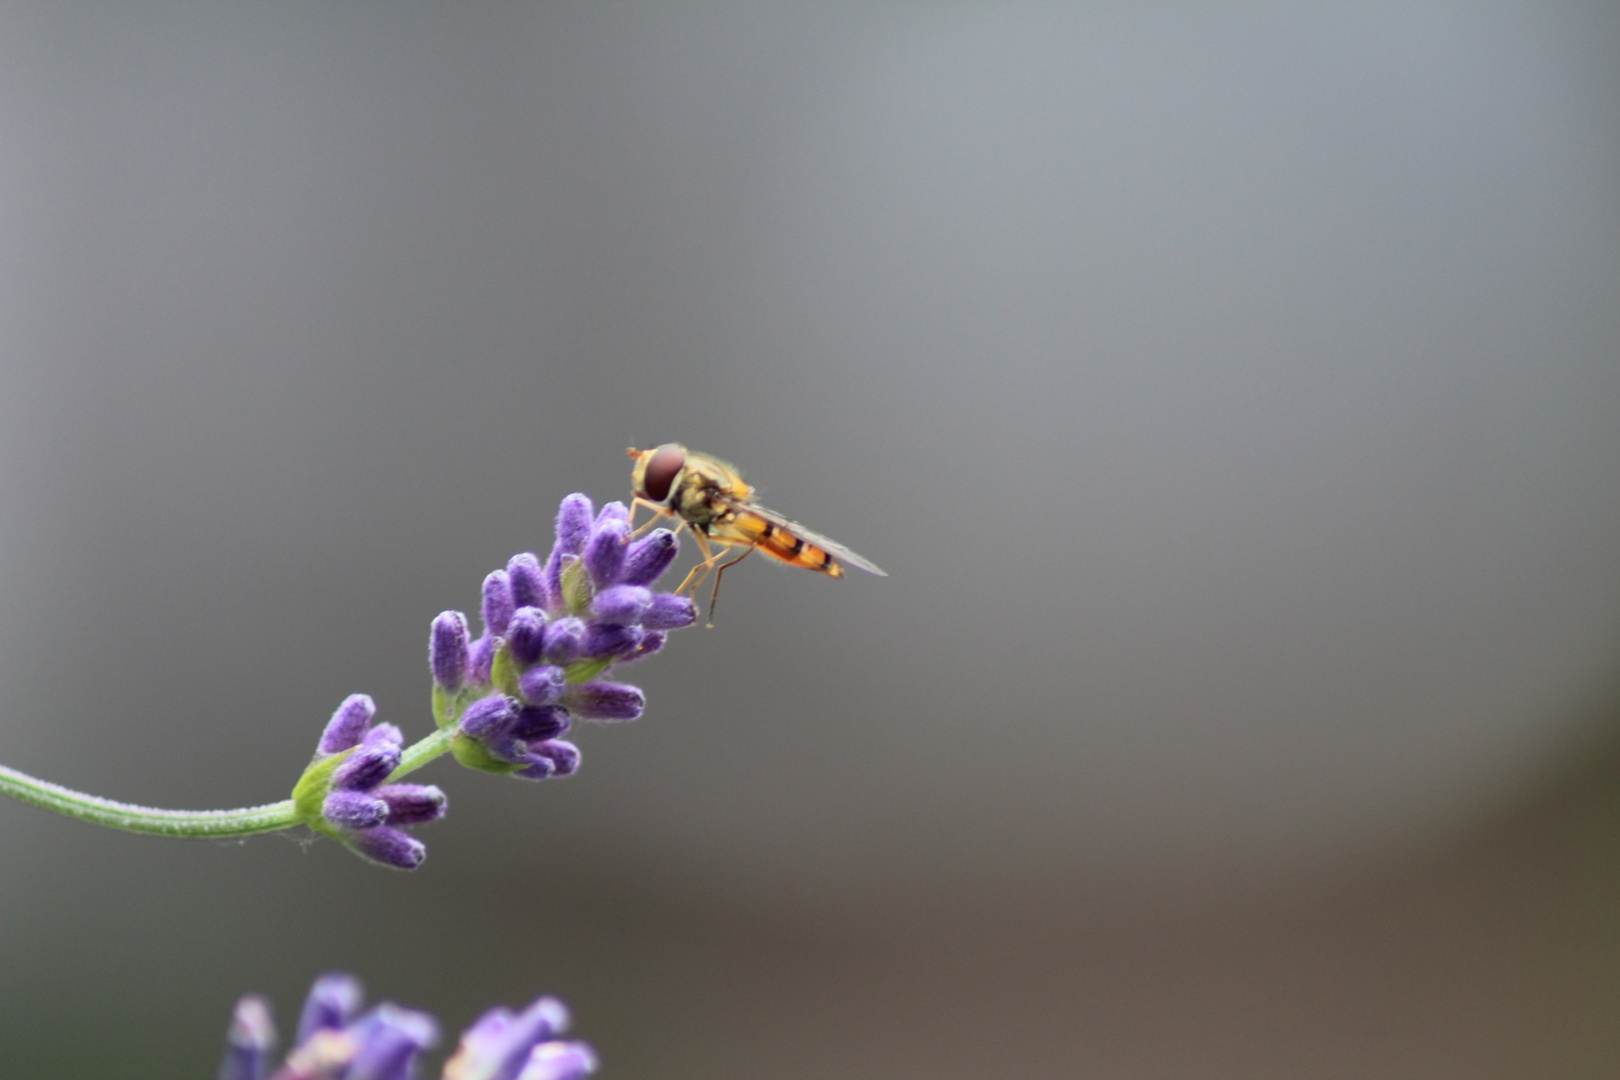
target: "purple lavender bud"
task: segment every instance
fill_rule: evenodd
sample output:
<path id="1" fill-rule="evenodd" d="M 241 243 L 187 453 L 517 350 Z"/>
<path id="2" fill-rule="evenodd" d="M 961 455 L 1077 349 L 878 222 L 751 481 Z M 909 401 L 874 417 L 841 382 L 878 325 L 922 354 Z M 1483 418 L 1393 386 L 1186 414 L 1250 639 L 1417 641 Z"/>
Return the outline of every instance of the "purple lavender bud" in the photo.
<path id="1" fill-rule="evenodd" d="M 486 685 L 491 681 L 493 661 L 497 650 L 496 639 L 486 633 L 472 643 L 469 650 L 469 660 L 468 681 L 475 685 Z"/>
<path id="2" fill-rule="evenodd" d="M 517 721 L 510 734 L 513 738 L 530 741 L 554 738 L 566 731 L 570 723 L 570 716 L 567 709 L 556 705 L 543 706 L 527 706 L 520 710 Z"/>
<path id="3" fill-rule="evenodd" d="M 629 546 L 620 575 L 620 582 L 631 585 L 650 585 L 665 572 L 676 556 L 678 549 L 678 542 L 671 530 L 659 528 Z"/>
<path id="4" fill-rule="evenodd" d="M 602 721 L 626 721 L 638 719 L 645 706 L 644 694 L 637 687 L 625 684 L 593 681 L 569 688 L 563 700 L 572 714 L 582 719 Z"/>
<path id="5" fill-rule="evenodd" d="M 354 694 L 347 697 L 334 713 L 324 730 L 318 746 L 318 752 L 322 754 L 337 753 L 359 745 L 376 711 L 375 703 L 369 695 Z"/>
<path id="6" fill-rule="evenodd" d="M 393 784 L 376 788 L 373 793 L 377 798 L 386 804 L 388 824 L 399 826 L 405 826 L 426 823 L 443 817 L 447 810 L 447 798 L 440 789 L 433 785 Z"/>
<path id="7" fill-rule="evenodd" d="M 614 501 L 603 506 L 597 515 L 594 527 L 600 529 L 609 521 L 616 520 L 628 523 L 630 518 L 630 512 L 627 506 L 622 502 Z"/>
<path id="8" fill-rule="evenodd" d="M 546 626 L 545 615 L 537 606 L 523 606 L 515 612 L 509 625 L 507 642 L 512 660 L 521 667 L 528 667 L 539 660 L 544 646 Z"/>
<path id="9" fill-rule="evenodd" d="M 459 1077 L 481 1080 L 516 1080 L 521 1075 L 528 1077 L 527 1065 L 534 1051 L 566 1026 L 569 1018 L 566 1008 L 556 998 L 540 998 L 516 1016 L 506 1009 L 491 1010 L 464 1034 L 451 1071 Z"/>
<path id="10" fill-rule="evenodd" d="M 380 783 L 399 765 L 402 753 L 403 735 L 393 724 L 379 724 L 367 733 L 359 748 L 337 767 L 332 777 L 332 789 L 368 790 Z"/>
<path id="11" fill-rule="evenodd" d="M 565 665 L 578 658 L 583 651 L 586 626 L 579 618 L 565 617 L 552 623 L 547 630 L 543 654 L 545 661 L 550 664 Z"/>
<path id="12" fill-rule="evenodd" d="M 386 802 L 362 791 L 335 789 L 328 794 L 322 805 L 322 814 L 331 825 L 341 829 L 363 829 L 382 824 L 387 820 L 389 808 Z"/>
<path id="13" fill-rule="evenodd" d="M 564 553 L 558 548 L 554 548 L 549 555 L 542 572 L 544 585 L 548 599 L 547 610 L 555 615 L 564 605 L 561 580 L 564 567 Z"/>
<path id="14" fill-rule="evenodd" d="M 592 503 L 588 496 L 580 493 L 567 495 L 561 502 L 556 522 L 556 550 L 564 554 L 579 555 L 583 550 L 592 530 L 594 513 Z"/>
<path id="15" fill-rule="evenodd" d="M 268 1069 L 269 1057 L 276 1040 L 276 1034 L 269 1007 L 264 999 L 255 995 L 247 995 L 237 1001 L 227 1036 L 227 1050 L 218 1073 L 218 1080 L 262 1080 Z"/>
<path id="16" fill-rule="evenodd" d="M 596 594 L 592 601 L 591 610 L 596 617 L 606 623 L 628 625 L 640 623 L 654 600 L 652 592 L 645 587 L 632 585 L 616 585 L 604 589 Z"/>
<path id="17" fill-rule="evenodd" d="M 531 763 L 531 755 L 526 742 L 517 738 L 508 736 L 486 742 L 485 746 L 490 754 L 501 761 L 514 765 L 526 765 Z"/>
<path id="18" fill-rule="evenodd" d="M 639 646 L 643 635 L 638 627 L 591 622 L 587 624 L 581 652 L 586 657 L 598 659 L 629 654 Z"/>
<path id="19" fill-rule="evenodd" d="M 359 854 L 380 864 L 398 869 L 415 870 L 425 858 L 425 845 L 397 829 L 384 825 L 345 834 L 345 842 Z"/>
<path id="20" fill-rule="evenodd" d="M 553 766 L 553 775 L 560 777 L 570 775 L 577 771 L 581 760 L 581 754 L 577 746 L 570 742 L 558 739 L 553 739 L 530 745 L 530 750 L 532 755 L 547 759 Z"/>
<path id="21" fill-rule="evenodd" d="M 555 766 L 546 756 L 532 755 L 526 759 L 528 763 L 522 768 L 510 775 L 521 779 L 534 780 L 543 780 L 551 778 L 555 773 Z"/>
<path id="22" fill-rule="evenodd" d="M 436 685 L 445 691 L 452 692 L 459 690 L 465 683 L 469 662 L 469 639 L 465 618 L 460 612 L 446 611 L 434 619 L 430 636 L 430 667 Z"/>
<path id="23" fill-rule="evenodd" d="M 566 1041 L 558 1040 L 544 1043 L 535 1048 L 521 1076 L 521 1080 L 581 1080 L 598 1069 L 598 1060 L 594 1052 L 588 1044 L 578 1041 Z"/>
<path id="24" fill-rule="evenodd" d="M 544 608 L 548 606 L 548 595 L 540 563 L 534 554 L 526 552 L 514 555 L 507 565 L 507 572 L 510 578 L 514 607 L 526 606 Z"/>
<path id="25" fill-rule="evenodd" d="M 645 631 L 642 639 L 636 650 L 620 658 L 620 662 L 625 663 L 636 661 L 658 652 L 664 645 L 666 641 L 666 632 L 659 630 Z"/>
<path id="26" fill-rule="evenodd" d="M 565 685 L 565 676 L 562 669 L 551 665 L 537 665 L 524 672 L 519 679 L 519 687 L 523 700 L 532 706 L 545 706 L 554 704 L 560 697 Z"/>
<path id="27" fill-rule="evenodd" d="M 384 1003 L 353 1024 L 345 1033 L 355 1042 L 355 1055 L 343 1076 L 371 1080 L 409 1080 L 414 1074 L 414 1060 L 420 1052 L 433 1046 L 438 1040 L 437 1024 L 430 1015 Z"/>
<path id="28" fill-rule="evenodd" d="M 323 1029 L 343 1029 L 358 1013 L 363 1001 L 363 992 L 359 979 L 344 973 L 328 973 L 317 978 L 304 1004 L 298 1025 L 296 1043 L 301 1046 L 317 1031 Z"/>
<path id="29" fill-rule="evenodd" d="M 597 589 L 603 589 L 615 583 L 621 574 L 630 532 L 627 520 L 611 518 L 596 528 L 590 537 L 582 557 L 587 571 Z"/>
<path id="30" fill-rule="evenodd" d="M 459 721 L 459 729 L 469 737 L 485 742 L 506 736 L 518 715 L 519 703 L 514 699 L 496 692 L 470 704 Z"/>
<path id="31" fill-rule="evenodd" d="M 696 619 L 696 610 L 695 603 L 691 598 L 671 593 L 662 593 L 653 597 L 649 606 L 641 621 L 643 627 L 650 630 L 665 630 L 682 628 L 692 625 Z"/>
<path id="32" fill-rule="evenodd" d="M 504 636 L 512 613 L 517 605 L 513 595 L 513 583 L 507 571 L 497 569 L 485 577 L 482 590 L 481 613 L 486 632 L 493 636 Z"/>

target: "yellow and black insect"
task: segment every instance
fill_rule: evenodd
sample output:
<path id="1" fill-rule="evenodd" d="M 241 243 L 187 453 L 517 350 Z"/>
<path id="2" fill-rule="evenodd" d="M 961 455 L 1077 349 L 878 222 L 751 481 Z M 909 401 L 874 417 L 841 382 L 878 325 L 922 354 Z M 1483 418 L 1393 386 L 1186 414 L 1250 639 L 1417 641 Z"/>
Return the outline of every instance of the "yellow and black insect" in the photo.
<path id="1" fill-rule="evenodd" d="M 844 563 L 880 576 L 887 576 L 883 570 L 849 549 L 754 502 L 752 488 L 731 464 L 670 442 L 649 450 L 628 449 L 632 460 L 633 516 L 637 507 L 646 506 L 658 515 L 675 517 L 693 533 L 705 560 L 691 571 L 676 592 L 694 590 L 710 570 L 716 571 L 709 616 L 710 625 L 723 571 L 756 550 L 789 565 L 811 569 L 835 578 L 844 576 Z M 720 564 L 721 553 L 710 550 L 710 542 L 724 546 L 742 546 L 743 554 Z"/>

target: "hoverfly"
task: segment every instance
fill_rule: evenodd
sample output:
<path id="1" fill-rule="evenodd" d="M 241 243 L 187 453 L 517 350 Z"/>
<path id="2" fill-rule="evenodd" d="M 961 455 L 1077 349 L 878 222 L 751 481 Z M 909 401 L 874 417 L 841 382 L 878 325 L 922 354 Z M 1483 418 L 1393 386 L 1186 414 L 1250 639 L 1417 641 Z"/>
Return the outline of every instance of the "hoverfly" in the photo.
<path id="1" fill-rule="evenodd" d="M 632 480 L 633 494 L 632 521 L 637 507 L 646 506 L 658 516 L 673 516 L 692 533 L 704 557 L 675 591 L 695 590 L 710 570 L 715 572 L 707 625 L 713 626 L 713 614 L 723 572 L 757 550 L 788 565 L 803 567 L 837 578 L 843 576 L 845 563 L 876 575 L 887 576 L 884 570 L 847 548 L 754 502 L 753 490 L 732 465 L 708 455 L 693 452 L 674 442 L 646 450 L 627 449 L 633 461 Z M 742 555 L 720 564 L 721 552 L 709 550 L 711 541 L 718 545 L 744 547 Z"/>

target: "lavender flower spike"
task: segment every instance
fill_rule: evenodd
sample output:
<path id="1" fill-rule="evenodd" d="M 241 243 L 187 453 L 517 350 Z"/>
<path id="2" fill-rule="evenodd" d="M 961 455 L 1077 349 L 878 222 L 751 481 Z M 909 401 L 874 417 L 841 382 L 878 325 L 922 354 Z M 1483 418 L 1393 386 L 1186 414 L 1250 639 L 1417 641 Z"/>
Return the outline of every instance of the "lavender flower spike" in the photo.
<path id="1" fill-rule="evenodd" d="M 347 975 L 327 975 L 318 980 L 304 1009 L 304 1018 L 317 1017 L 317 1023 L 300 1023 L 298 1042 L 275 1075 L 275 1080 L 410 1080 L 417 1075 L 418 1058 L 438 1041 L 438 1026 L 432 1016 L 385 1002 L 357 1017 L 361 1003 L 358 981 Z M 463 1034 L 456 1054 L 444 1065 L 443 1080 L 579 1080 L 596 1070 L 596 1055 L 586 1043 L 558 1038 L 570 1020 L 565 1006 L 554 998 L 542 997 L 518 1015 L 503 1007 L 488 1011 Z M 219 1080 L 262 1080 L 273 1035 L 266 1004 L 251 996 L 239 1003 Z M 239 1052 L 245 1026 L 255 1051 L 245 1059 Z M 329 998 L 335 986 L 343 991 L 337 1009 Z"/>
<path id="2" fill-rule="evenodd" d="M 337 711 L 323 735 L 317 755 L 293 789 L 293 805 L 299 817 L 309 828 L 338 840 L 370 861 L 401 869 L 415 869 L 425 858 L 425 846 L 402 831 L 402 826 L 420 824 L 443 816 L 447 802 L 441 790 L 432 786 L 383 783 L 400 764 L 404 737 L 395 725 L 382 724 L 366 729 L 375 708 L 368 696 L 355 694 Z"/>
<path id="3" fill-rule="evenodd" d="M 694 624 L 697 610 L 690 598 L 656 590 L 655 581 L 671 564 L 679 548 L 675 535 L 662 528 L 639 540 L 630 540 L 629 513 L 623 503 L 608 503 L 597 514 L 589 497 L 572 493 L 559 505 L 554 546 L 543 568 L 532 554 L 520 553 L 485 579 L 483 601 L 486 632 L 468 645 L 466 669 L 459 683 L 439 656 L 451 648 L 434 650 L 434 715 L 459 763 L 479 771 L 530 779 L 570 775 L 580 766 L 580 749 L 563 739 L 574 719 L 612 721 L 636 720 L 645 709 L 644 695 L 636 687 L 603 679 L 614 663 L 644 658 L 663 648 L 668 632 Z M 377 829 L 368 823 L 378 812 L 383 793 L 356 781 L 346 789 L 365 794 L 333 798 L 327 814 L 349 829 Z M 407 849 L 386 849 L 380 857 L 385 863 L 406 857 Z M 388 821 L 400 825 L 404 811 L 391 806 Z M 342 774 L 345 780 L 366 766 L 359 760 Z M 436 623 L 435 635 L 455 636 Z M 376 750 L 356 749 L 357 759 Z"/>

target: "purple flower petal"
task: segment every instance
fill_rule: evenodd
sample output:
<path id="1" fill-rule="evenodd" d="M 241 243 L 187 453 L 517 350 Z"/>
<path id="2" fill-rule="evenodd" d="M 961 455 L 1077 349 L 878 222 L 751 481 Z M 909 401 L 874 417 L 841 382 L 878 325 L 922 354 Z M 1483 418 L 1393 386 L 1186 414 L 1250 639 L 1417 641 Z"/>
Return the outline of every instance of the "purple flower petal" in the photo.
<path id="1" fill-rule="evenodd" d="M 359 745 L 376 711 L 375 703 L 369 695 L 354 694 L 347 697 L 334 713 L 324 730 L 318 746 L 318 753 L 325 754 L 337 753 Z"/>
<path id="2" fill-rule="evenodd" d="M 543 655 L 548 664 L 566 665 L 579 657 L 583 650 L 586 625 L 579 619 L 572 617 L 563 617 L 548 626 Z"/>
<path id="3" fill-rule="evenodd" d="M 644 633 L 641 641 L 636 650 L 621 657 L 619 662 L 624 663 L 634 662 L 659 651 L 664 645 L 666 641 L 666 633 L 661 630 L 651 630 Z"/>
<path id="4" fill-rule="evenodd" d="M 691 598 L 671 593 L 662 593 L 653 597 L 641 621 L 643 628 L 651 630 L 665 630 L 682 628 L 694 624 L 697 615 L 695 603 Z"/>
<path id="5" fill-rule="evenodd" d="M 642 691 L 633 685 L 594 681 L 568 688 L 563 701 L 572 714 L 582 719 L 602 721 L 627 721 L 637 719 L 643 712 L 645 701 Z"/>
<path id="6" fill-rule="evenodd" d="M 427 1014 L 384 1003 L 350 1026 L 346 1033 L 356 1044 L 354 1058 L 343 1075 L 350 1080 L 410 1080 L 414 1073 L 414 1060 L 420 1052 L 433 1046 L 438 1040 L 437 1023 Z"/>
<path id="7" fill-rule="evenodd" d="M 565 740 L 554 739 L 530 745 L 530 753 L 550 761 L 553 767 L 553 775 L 560 777 L 570 775 L 577 771 L 581 760 L 581 754 L 577 746 Z"/>
<path id="8" fill-rule="evenodd" d="M 587 572 L 597 589 L 604 589 L 616 583 L 622 570 L 629 539 L 629 527 L 626 519 L 610 518 L 598 526 L 590 537 L 582 555 Z"/>
<path id="9" fill-rule="evenodd" d="M 437 786 L 408 784 L 381 785 L 372 793 L 386 805 L 388 825 L 405 826 L 426 823 L 443 817 L 447 810 L 447 798 Z"/>
<path id="10" fill-rule="evenodd" d="M 678 542 L 671 530 L 659 528 L 653 531 L 643 538 L 632 543 L 627 552 L 619 580 L 624 584 L 649 586 L 666 571 L 677 555 Z"/>
<path id="11" fill-rule="evenodd" d="M 382 824 L 387 820 L 389 808 L 385 801 L 363 791 L 335 789 L 328 794 L 322 805 L 322 815 L 332 825 L 340 829 L 362 829 Z"/>
<path id="12" fill-rule="evenodd" d="M 587 624 L 581 651 L 585 657 L 598 659 L 629 654 L 639 647 L 643 634 L 638 627 L 591 622 Z"/>
<path id="13" fill-rule="evenodd" d="M 559 548 L 554 548 L 548 557 L 542 572 L 544 586 L 548 600 L 547 609 L 550 614 L 558 614 L 564 606 L 561 579 L 564 566 L 564 554 Z"/>
<path id="14" fill-rule="evenodd" d="M 513 661 L 521 667 L 527 667 L 539 660 L 544 646 L 546 626 L 545 615 L 539 607 L 523 606 L 514 613 L 508 631 L 507 643 Z"/>
<path id="15" fill-rule="evenodd" d="M 455 1061 L 455 1074 L 467 1080 L 516 1080 L 521 1075 L 527 1075 L 525 1068 L 535 1050 L 567 1026 L 569 1019 L 566 1007 L 554 998 L 544 997 L 534 1002 L 521 1013 L 515 1015 L 505 1009 L 491 1010 L 464 1034 Z"/>
<path id="16" fill-rule="evenodd" d="M 469 639 L 465 618 L 460 612 L 446 611 L 434 619 L 430 636 L 430 666 L 435 684 L 445 691 L 456 692 L 464 685 L 469 663 Z"/>
<path id="17" fill-rule="evenodd" d="M 400 869 L 415 870 L 425 858 L 425 845 L 399 830 L 386 825 L 366 829 L 347 833 L 343 837 L 348 846 L 363 856 L 382 865 Z"/>
<path id="18" fill-rule="evenodd" d="M 555 705 L 543 706 L 526 706 L 520 710 L 518 718 L 510 733 L 513 738 L 530 741 L 554 738 L 566 731 L 570 723 L 570 717 L 567 708 Z"/>
<path id="19" fill-rule="evenodd" d="M 486 633 L 472 643 L 469 649 L 469 662 L 468 681 L 475 685 L 486 685 L 491 681 L 493 661 L 497 649 L 496 640 Z"/>
<path id="20" fill-rule="evenodd" d="M 262 1080 L 267 1070 L 270 1055 L 276 1040 L 276 1033 L 268 1003 L 263 998 L 248 994 L 237 1001 L 227 1036 L 227 1051 L 218 1073 L 218 1080 Z"/>
<path id="21" fill-rule="evenodd" d="M 624 503 L 617 501 L 613 501 L 604 505 L 597 515 L 594 527 L 598 529 L 602 528 L 607 522 L 615 520 L 628 523 L 630 516 L 630 511 Z"/>
<path id="22" fill-rule="evenodd" d="M 551 778 L 555 772 L 555 766 L 549 759 L 542 756 L 532 756 L 527 759 L 529 763 L 511 775 L 521 779 L 533 780 L 537 781 Z"/>
<path id="23" fill-rule="evenodd" d="M 526 606 L 544 608 L 548 605 L 547 590 L 539 561 L 534 554 L 525 552 L 514 556 L 508 563 L 507 572 L 510 578 L 514 606 L 519 608 Z"/>
<path id="24" fill-rule="evenodd" d="M 573 493 L 562 499 L 556 521 L 556 550 L 566 554 L 579 555 L 583 550 L 593 528 L 593 509 L 591 500 L 582 493 Z"/>
<path id="25" fill-rule="evenodd" d="M 345 973 L 329 973 L 318 977 L 304 1003 L 298 1026 L 296 1044 L 301 1046 L 319 1029 L 341 1029 L 349 1024 L 358 1013 L 363 1002 L 363 993 L 360 980 Z"/>
<path id="26" fill-rule="evenodd" d="M 566 684 L 564 672 L 561 668 L 549 665 L 537 665 L 524 672 L 519 679 L 519 687 L 523 700 L 533 706 L 547 706 L 555 704 L 560 698 Z"/>
<path id="27" fill-rule="evenodd" d="M 594 596 L 591 607 L 592 613 L 602 622 L 623 625 L 638 624 L 653 602 L 653 593 L 643 586 L 627 585 L 617 585 L 603 589 Z"/>
<path id="28" fill-rule="evenodd" d="M 508 571 L 497 569 L 485 577 L 482 590 L 481 613 L 486 633 L 495 636 L 504 636 L 512 613 L 517 605 L 513 597 L 513 586 Z"/>
<path id="29" fill-rule="evenodd" d="M 581 1080 L 598 1069 L 598 1061 L 593 1049 L 583 1042 L 558 1040 L 543 1043 L 534 1049 L 518 1080 Z"/>
<path id="30" fill-rule="evenodd" d="M 332 776 L 332 789 L 337 790 L 367 791 L 381 783 L 400 763 L 401 749 L 397 741 L 373 738 L 379 729 L 373 729 L 363 744 L 335 770 Z"/>
<path id="31" fill-rule="evenodd" d="M 506 736 L 517 718 L 519 703 L 514 699 L 498 693 L 489 695 L 470 704 L 459 721 L 459 729 L 469 737 L 485 742 Z"/>

